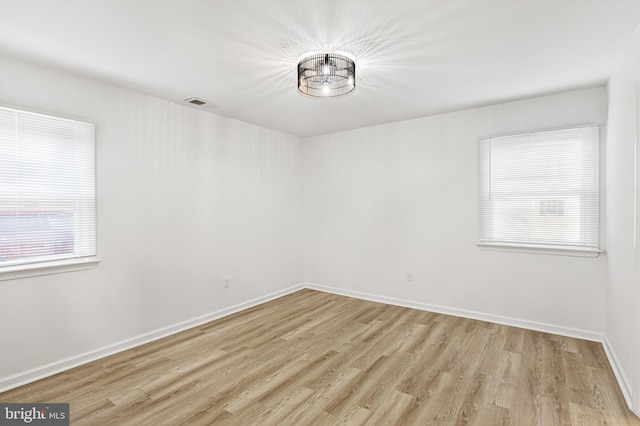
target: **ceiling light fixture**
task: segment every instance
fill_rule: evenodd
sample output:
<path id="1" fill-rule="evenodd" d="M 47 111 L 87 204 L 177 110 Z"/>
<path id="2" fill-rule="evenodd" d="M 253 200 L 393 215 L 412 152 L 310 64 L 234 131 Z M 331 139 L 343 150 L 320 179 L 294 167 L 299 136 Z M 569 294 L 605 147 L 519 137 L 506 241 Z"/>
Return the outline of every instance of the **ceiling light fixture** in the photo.
<path id="1" fill-rule="evenodd" d="M 356 86 L 355 71 L 355 61 L 349 55 L 338 53 L 316 53 L 305 55 L 298 63 L 297 67 L 298 73 L 298 92 L 303 96 L 315 99 L 333 99 L 345 96 L 350 94 L 354 91 Z"/>

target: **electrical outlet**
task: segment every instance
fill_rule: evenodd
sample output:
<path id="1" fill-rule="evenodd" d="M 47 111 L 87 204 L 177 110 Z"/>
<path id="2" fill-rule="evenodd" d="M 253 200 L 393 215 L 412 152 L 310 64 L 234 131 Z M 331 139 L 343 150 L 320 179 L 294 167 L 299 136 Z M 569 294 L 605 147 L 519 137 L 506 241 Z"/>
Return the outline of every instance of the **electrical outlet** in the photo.
<path id="1" fill-rule="evenodd" d="M 414 272 L 412 271 L 406 271 L 405 280 L 408 282 L 412 282 L 414 279 Z"/>
<path id="2" fill-rule="evenodd" d="M 227 277 L 223 277 L 223 288 L 229 288 L 230 286 L 230 277 L 226 276 Z"/>

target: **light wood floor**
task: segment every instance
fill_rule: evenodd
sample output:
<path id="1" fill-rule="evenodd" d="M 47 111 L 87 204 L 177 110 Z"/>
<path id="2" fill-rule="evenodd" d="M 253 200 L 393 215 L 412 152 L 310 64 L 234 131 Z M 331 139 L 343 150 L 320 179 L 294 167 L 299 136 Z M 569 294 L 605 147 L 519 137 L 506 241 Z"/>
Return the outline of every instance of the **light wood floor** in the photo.
<path id="1" fill-rule="evenodd" d="M 601 344 L 483 322 L 359 300 L 305 289 L 265 304 L 134 349 L 129 350 L 1 394 L 1 402 L 70 402 L 71 425 L 333 425 L 337 424 L 426 425 L 640 425 L 640 421 L 627 409 Z"/>

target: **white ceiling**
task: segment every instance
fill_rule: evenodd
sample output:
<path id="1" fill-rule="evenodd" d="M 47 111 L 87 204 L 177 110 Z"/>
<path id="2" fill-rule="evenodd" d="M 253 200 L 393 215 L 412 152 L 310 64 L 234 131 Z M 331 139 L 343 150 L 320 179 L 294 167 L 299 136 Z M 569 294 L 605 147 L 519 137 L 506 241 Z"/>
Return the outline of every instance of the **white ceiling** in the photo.
<path id="1" fill-rule="evenodd" d="M 0 0 L 0 52 L 47 64 L 178 102 L 194 96 L 206 99 L 220 106 L 215 113 L 301 136 L 310 136 L 395 121 L 605 83 L 640 19 L 640 1 L 593 0 L 111 0 Z M 296 60 L 307 51 L 327 50 L 347 51 L 356 57 L 358 87 L 353 95 L 332 102 L 305 99 L 296 92 Z"/>

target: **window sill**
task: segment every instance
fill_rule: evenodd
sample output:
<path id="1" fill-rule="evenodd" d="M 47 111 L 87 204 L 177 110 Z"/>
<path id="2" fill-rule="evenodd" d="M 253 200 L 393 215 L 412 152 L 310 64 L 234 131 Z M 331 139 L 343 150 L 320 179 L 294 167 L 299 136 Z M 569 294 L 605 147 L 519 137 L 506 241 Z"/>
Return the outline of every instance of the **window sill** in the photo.
<path id="1" fill-rule="evenodd" d="M 19 265 L 2 267 L 0 269 L 0 281 L 55 274 L 76 271 L 94 269 L 101 260 L 94 257 L 81 259 L 71 259 Z"/>
<path id="2" fill-rule="evenodd" d="M 590 257 L 594 258 L 604 251 L 597 249 L 599 250 L 573 247 L 572 248 L 557 246 L 544 246 L 520 244 L 484 243 L 477 243 L 478 247 L 483 250 L 532 253 L 538 254 L 557 255 L 580 257 Z"/>

